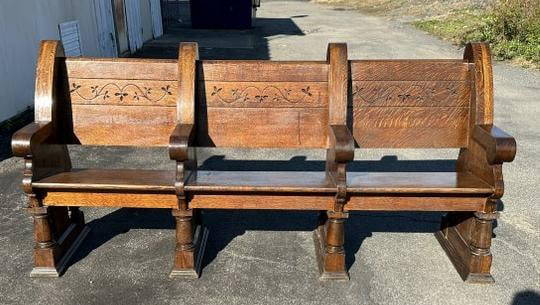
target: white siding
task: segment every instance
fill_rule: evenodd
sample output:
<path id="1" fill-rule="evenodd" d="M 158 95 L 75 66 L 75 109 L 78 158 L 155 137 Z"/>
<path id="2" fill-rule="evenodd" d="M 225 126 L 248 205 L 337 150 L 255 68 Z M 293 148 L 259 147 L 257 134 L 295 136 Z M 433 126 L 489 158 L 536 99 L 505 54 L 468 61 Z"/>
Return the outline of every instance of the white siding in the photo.
<path id="1" fill-rule="evenodd" d="M 152 17 L 152 22 L 153 34 L 154 38 L 162 37 L 163 33 L 163 25 L 161 9 L 161 0 L 150 0 L 150 10 Z"/>
<path id="2" fill-rule="evenodd" d="M 81 43 L 83 47 L 83 56 L 103 56 L 100 51 L 99 47 L 97 27 L 95 11 L 93 5 L 92 1 L 88 0 L 80 1 L 82 0 L 71 0 L 73 8 L 73 20 L 78 20 L 80 28 L 81 34 Z"/>
<path id="3" fill-rule="evenodd" d="M 125 0 L 125 5 L 127 22 L 129 43 L 131 52 L 135 52 L 141 48 L 144 42 L 143 37 L 143 31 L 141 13 L 141 5 L 140 0 Z"/>
<path id="4" fill-rule="evenodd" d="M 0 0 L 0 121 L 7 119 L 33 105 L 35 65 L 39 42 L 44 39 L 60 39 L 58 25 L 66 21 L 79 20 L 80 26 L 83 56 L 99 56 L 95 15 L 91 7 L 91 1 L 69 0 Z"/>
<path id="5" fill-rule="evenodd" d="M 118 53 L 115 30 L 112 4 L 110 0 L 93 0 L 94 4 L 94 11 L 96 15 L 97 31 L 100 54 L 104 57 L 117 57 Z"/>
<path id="6" fill-rule="evenodd" d="M 142 27 L 142 31 L 143 41 L 147 41 L 152 39 L 154 38 L 153 31 L 153 24 L 152 17 L 151 13 L 150 0 L 140 0 L 141 15 Z"/>
<path id="7" fill-rule="evenodd" d="M 72 21 L 68 22 L 64 22 L 59 25 L 60 33 L 60 38 L 62 42 L 64 49 L 66 57 L 67 56 L 73 57 L 82 56 L 82 48 L 80 39 L 80 35 L 79 22 L 77 21 Z"/>

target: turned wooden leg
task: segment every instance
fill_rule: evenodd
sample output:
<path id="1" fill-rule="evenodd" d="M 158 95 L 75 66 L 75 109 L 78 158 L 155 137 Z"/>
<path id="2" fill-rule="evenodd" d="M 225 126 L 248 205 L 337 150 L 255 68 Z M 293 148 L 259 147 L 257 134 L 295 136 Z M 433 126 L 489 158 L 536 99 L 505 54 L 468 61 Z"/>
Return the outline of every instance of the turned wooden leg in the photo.
<path id="1" fill-rule="evenodd" d="M 198 224 L 198 211 L 189 210 L 173 209 L 172 213 L 175 219 L 176 225 L 176 243 L 173 269 L 169 277 L 190 278 L 198 278 L 200 275 L 202 260 L 206 243 L 208 237 L 208 233 L 207 229 Z"/>
<path id="2" fill-rule="evenodd" d="M 464 281 L 472 283 L 493 283 L 494 280 L 490 272 L 492 257 L 490 250 L 492 235 L 492 226 L 497 214 L 494 212 L 484 213 L 479 212 L 473 213 L 450 213 L 443 219 L 441 231 L 436 232 L 436 236 L 448 256 L 456 269 Z"/>
<path id="3" fill-rule="evenodd" d="M 34 267 L 30 274 L 31 277 L 58 277 L 64 272 L 70 259 L 84 238 L 88 233 L 89 229 L 84 226 L 84 218 L 81 212 L 75 209 L 75 213 L 68 213 L 68 208 L 37 206 L 28 209 L 33 218 L 35 243 L 34 252 Z"/>
<path id="4" fill-rule="evenodd" d="M 323 212 L 320 214 L 318 226 L 314 233 L 314 237 L 316 253 L 320 274 L 320 279 L 325 280 L 348 280 L 349 276 L 346 267 L 345 260 L 344 237 L 345 227 L 344 229 L 345 220 L 348 216 L 348 214 L 343 212 Z"/>
<path id="5" fill-rule="evenodd" d="M 58 246 L 53 237 L 53 232 L 49 214 L 48 207 L 38 207 L 30 209 L 30 213 L 33 217 L 35 245 L 34 250 L 34 268 L 29 276 L 59 276 L 59 273 L 56 267 L 55 257 L 57 256 Z"/>

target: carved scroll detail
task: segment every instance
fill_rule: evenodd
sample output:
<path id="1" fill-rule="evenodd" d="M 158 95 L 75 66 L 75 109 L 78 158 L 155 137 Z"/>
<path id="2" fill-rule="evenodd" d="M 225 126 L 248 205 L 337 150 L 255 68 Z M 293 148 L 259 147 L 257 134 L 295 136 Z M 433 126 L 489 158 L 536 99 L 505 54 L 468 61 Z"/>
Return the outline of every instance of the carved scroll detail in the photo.
<path id="1" fill-rule="evenodd" d="M 108 83 L 102 86 L 96 85 L 91 85 L 90 88 L 91 95 L 86 95 L 80 92 L 83 88 L 83 86 L 75 82 L 71 84 L 70 94 L 75 94 L 80 98 L 86 101 L 97 101 L 95 100 L 109 101 L 115 98 L 122 102 L 129 99 L 133 102 L 138 102 L 142 100 L 145 100 L 149 102 L 158 102 L 164 99 L 165 97 L 173 94 L 170 85 L 165 85 L 159 88 L 160 89 L 145 86 L 141 87 L 135 84 L 129 83 L 122 86 L 115 83 Z M 154 92 L 158 90 L 158 93 Z"/>
<path id="2" fill-rule="evenodd" d="M 363 106 L 459 106 L 466 106 L 458 104 L 464 102 L 459 99 L 463 93 L 463 84 L 459 82 L 402 82 L 395 84 L 392 82 L 358 82 L 354 84 L 353 97 L 356 105 Z"/>
<path id="3" fill-rule="evenodd" d="M 275 86 L 267 86 L 261 89 L 261 88 L 254 86 L 249 86 L 242 89 L 236 88 L 230 89 L 230 94 L 226 94 L 223 87 L 213 86 L 210 96 L 217 98 L 220 101 L 228 104 L 241 103 L 263 103 L 267 102 L 280 103 L 285 103 L 294 104 L 313 101 L 315 97 L 311 90 L 310 86 L 303 87 L 297 92 L 293 92 L 293 89 L 283 88 L 279 88 Z"/>

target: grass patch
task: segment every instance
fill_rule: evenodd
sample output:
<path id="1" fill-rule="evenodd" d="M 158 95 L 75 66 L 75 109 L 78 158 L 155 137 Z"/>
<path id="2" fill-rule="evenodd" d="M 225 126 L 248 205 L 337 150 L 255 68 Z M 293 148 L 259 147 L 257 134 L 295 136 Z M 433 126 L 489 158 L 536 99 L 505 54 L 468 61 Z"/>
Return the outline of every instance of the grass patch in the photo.
<path id="1" fill-rule="evenodd" d="M 470 41 L 485 41 L 490 43 L 493 55 L 499 60 L 512 60 L 524 66 L 529 66 L 540 68 L 540 0 L 498 0 L 492 7 L 485 11 L 473 10 L 452 11 L 447 15 L 413 22 L 414 26 L 438 36 L 452 41 L 458 44 L 463 44 Z"/>
<path id="2" fill-rule="evenodd" d="M 412 22 L 413 25 L 420 29 L 452 41 L 453 42 L 459 44 L 463 44 L 469 41 L 481 40 L 482 36 L 478 30 L 486 26 L 488 20 L 488 16 L 482 14 L 477 11 L 465 10 L 461 11 L 454 11 L 444 17 L 440 17 L 423 20 L 419 20 Z"/>

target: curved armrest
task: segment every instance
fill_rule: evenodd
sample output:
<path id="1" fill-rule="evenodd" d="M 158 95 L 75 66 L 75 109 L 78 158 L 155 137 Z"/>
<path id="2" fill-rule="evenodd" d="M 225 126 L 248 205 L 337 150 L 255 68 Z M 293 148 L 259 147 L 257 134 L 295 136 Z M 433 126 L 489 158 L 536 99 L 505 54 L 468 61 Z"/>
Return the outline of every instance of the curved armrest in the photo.
<path id="1" fill-rule="evenodd" d="M 184 161 L 188 160 L 188 151 L 189 143 L 193 135 L 194 125 L 192 124 L 178 124 L 174 130 L 170 137 L 169 148 L 169 154 L 171 159 L 178 161 Z"/>
<path id="2" fill-rule="evenodd" d="M 513 137 L 497 127 L 493 125 L 475 125 L 473 132 L 473 139 L 479 144 L 486 149 L 486 154 L 489 164 L 501 164 L 504 162 L 509 162 L 513 161 L 516 153 L 516 142 Z"/>
<path id="3" fill-rule="evenodd" d="M 33 146 L 43 143 L 46 140 L 53 134 L 52 122 L 33 122 L 24 127 L 15 133 L 12 138 L 12 150 L 14 155 L 20 157 L 26 157 L 32 155 L 32 150 Z"/>
<path id="4" fill-rule="evenodd" d="M 330 149 L 334 150 L 335 162 L 342 163 L 352 161 L 354 158 L 354 140 L 347 126 L 343 125 L 331 125 L 329 134 L 330 144 Z"/>

